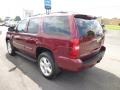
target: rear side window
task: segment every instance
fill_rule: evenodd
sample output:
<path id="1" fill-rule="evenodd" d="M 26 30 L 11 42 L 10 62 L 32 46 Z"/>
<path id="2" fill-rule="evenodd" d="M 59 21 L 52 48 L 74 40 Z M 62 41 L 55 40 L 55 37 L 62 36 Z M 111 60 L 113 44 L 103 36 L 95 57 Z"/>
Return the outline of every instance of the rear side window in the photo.
<path id="1" fill-rule="evenodd" d="M 39 28 L 40 24 L 40 18 L 34 18 L 30 19 L 28 27 L 28 33 L 36 34 L 38 31 L 40 27 Z"/>
<path id="2" fill-rule="evenodd" d="M 93 36 L 97 35 L 98 36 L 102 34 L 103 34 L 103 30 L 101 26 L 97 20 L 96 19 L 92 19 L 90 20 L 86 19 L 76 18 L 76 22 L 79 30 L 80 36 Z"/>
<path id="3" fill-rule="evenodd" d="M 48 17 L 45 17 L 44 22 L 44 27 L 45 33 L 53 35 L 57 35 L 61 36 L 62 35 L 63 36 L 70 35 L 69 24 L 68 17 L 66 16 L 52 16 Z"/>

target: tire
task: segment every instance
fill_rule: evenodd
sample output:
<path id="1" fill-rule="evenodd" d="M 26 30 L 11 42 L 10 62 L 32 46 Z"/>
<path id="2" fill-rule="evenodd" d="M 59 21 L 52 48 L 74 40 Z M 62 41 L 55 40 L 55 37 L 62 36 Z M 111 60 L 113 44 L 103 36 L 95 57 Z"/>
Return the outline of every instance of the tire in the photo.
<path id="1" fill-rule="evenodd" d="M 7 48 L 8 54 L 14 56 L 15 54 L 15 50 L 12 45 L 10 41 L 11 40 L 7 40 L 6 44 L 7 42 Z"/>
<path id="2" fill-rule="evenodd" d="M 56 78 L 56 77 L 60 71 L 54 60 L 54 59 L 51 53 L 49 52 L 45 52 L 41 53 L 38 57 L 38 63 L 40 70 L 42 74 L 45 78 L 50 79 Z"/>

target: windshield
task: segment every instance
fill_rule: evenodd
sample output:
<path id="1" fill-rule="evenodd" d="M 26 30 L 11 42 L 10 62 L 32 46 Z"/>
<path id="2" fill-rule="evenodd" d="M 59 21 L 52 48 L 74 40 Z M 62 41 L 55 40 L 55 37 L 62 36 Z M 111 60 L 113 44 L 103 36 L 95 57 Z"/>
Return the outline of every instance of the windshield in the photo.
<path id="1" fill-rule="evenodd" d="M 76 18 L 76 22 L 79 30 L 80 36 L 98 36 L 103 34 L 103 30 L 101 26 L 97 20 L 95 19 L 89 20 L 78 18 Z"/>

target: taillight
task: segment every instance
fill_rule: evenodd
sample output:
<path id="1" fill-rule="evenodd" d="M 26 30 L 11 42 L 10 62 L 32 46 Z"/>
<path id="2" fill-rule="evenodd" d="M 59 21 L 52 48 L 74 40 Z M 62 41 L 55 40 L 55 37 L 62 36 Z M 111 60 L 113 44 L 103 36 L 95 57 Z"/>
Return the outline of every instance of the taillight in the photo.
<path id="1" fill-rule="evenodd" d="M 70 58 L 74 59 L 79 57 L 80 55 L 80 40 L 78 39 L 73 39 L 70 43 Z"/>

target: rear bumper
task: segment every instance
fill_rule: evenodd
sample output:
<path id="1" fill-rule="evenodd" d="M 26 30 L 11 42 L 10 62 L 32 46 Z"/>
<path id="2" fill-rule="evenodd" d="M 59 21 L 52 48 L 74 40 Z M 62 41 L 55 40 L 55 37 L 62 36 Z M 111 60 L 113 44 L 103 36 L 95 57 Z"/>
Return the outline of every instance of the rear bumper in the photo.
<path id="1" fill-rule="evenodd" d="M 87 60 L 77 59 L 72 59 L 60 56 L 58 59 L 58 64 L 60 68 L 61 66 L 61 68 L 66 70 L 78 72 L 85 69 L 89 68 L 93 66 L 97 63 L 100 62 L 104 55 L 106 48 L 103 46 L 102 46 L 99 52 L 100 53 L 98 53 L 91 57 L 86 59 Z"/>

